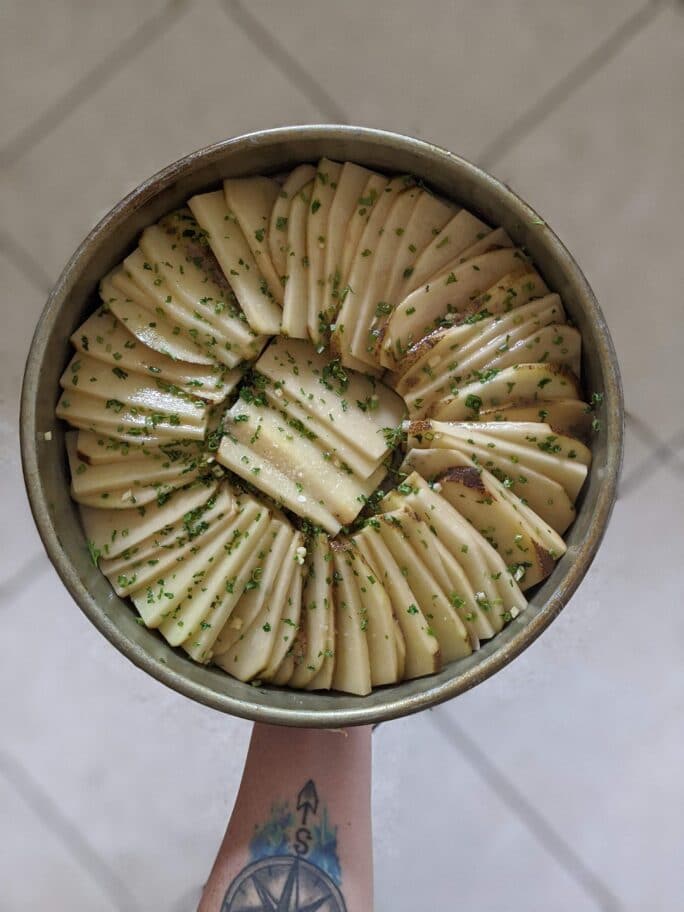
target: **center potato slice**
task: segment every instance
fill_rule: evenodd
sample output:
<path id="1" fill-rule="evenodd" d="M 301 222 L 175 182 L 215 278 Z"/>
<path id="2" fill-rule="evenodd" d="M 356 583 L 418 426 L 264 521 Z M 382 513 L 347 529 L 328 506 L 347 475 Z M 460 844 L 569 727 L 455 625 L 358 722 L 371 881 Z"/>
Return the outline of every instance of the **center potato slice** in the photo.
<path id="1" fill-rule="evenodd" d="M 311 414 L 318 418 L 323 426 L 331 426 L 353 446 L 374 460 L 382 459 L 388 449 L 381 429 L 400 425 L 404 412 L 402 400 L 384 385 L 354 371 L 342 369 L 337 361 L 332 362 L 304 342 L 280 338 L 273 341 L 255 365 L 257 370 L 299 403 Z"/>
<path id="2" fill-rule="evenodd" d="M 377 486 L 387 472 L 382 464 L 368 479 L 359 479 L 343 466 L 336 466 L 333 461 L 325 458 L 325 452 L 307 429 L 292 426 L 282 414 L 268 407 L 239 401 L 231 410 L 233 422 L 220 447 L 218 459 L 260 489 L 263 481 L 259 458 L 267 461 L 290 480 L 297 492 L 293 498 L 290 485 L 287 490 L 279 492 L 280 500 L 298 515 L 314 519 L 316 505 L 331 513 L 339 526 L 350 523 L 360 511 L 363 501 Z M 240 453 L 238 463 L 236 445 L 241 445 L 248 454 Z"/>

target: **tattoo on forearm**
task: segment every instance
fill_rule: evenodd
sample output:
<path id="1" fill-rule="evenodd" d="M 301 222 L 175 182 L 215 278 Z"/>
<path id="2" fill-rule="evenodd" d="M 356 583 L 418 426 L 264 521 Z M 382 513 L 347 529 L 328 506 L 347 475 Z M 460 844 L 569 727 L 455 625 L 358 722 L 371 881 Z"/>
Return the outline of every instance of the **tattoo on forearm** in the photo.
<path id="1" fill-rule="evenodd" d="M 337 827 L 330 824 L 326 805 L 320 802 L 314 781 L 308 780 L 291 803 L 287 800 L 273 804 L 268 819 L 255 827 L 255 832 L 250 844 L 250 861 L 235 878 L 225 894 L 221 912 L 347 912 L 340 886 L 342 878 L 337 848 Z"/>

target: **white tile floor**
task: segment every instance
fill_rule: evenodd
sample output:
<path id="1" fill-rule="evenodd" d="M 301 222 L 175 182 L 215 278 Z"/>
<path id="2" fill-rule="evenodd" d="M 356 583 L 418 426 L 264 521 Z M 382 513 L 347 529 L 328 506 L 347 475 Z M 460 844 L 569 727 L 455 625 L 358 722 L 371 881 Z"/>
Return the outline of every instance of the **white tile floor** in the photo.
<path id="1" fill-rule="evenodd" d="M 684 535 L 684 411 L 676 370 L 684 341 L 681 239 L 684 66 L 682 5 L 668 2 L 524 0 L 503 4 L 457 0 L 360 3 L 176 0 L 152 3 L 6 0 L 1 11 L 0 263 L 4 292 L 0 341 L 0 492 L 2 496 L 0 598 L 5 649 L 0 667 L 0 911 L 29 912 L 48 906 L 73 912 L 191 911 L 233 799 L 250 726 L 191 704 L 146 678 L 107 645 L 80 615 L 42 555 L 22 490 L 17 447 L 17 403 L 24 357 L 47 287 L 87 228 L 132 185 L 174 157 L 221 137 L 277 123 L 343 120 L 398 129 L 434 140 L 486 164 L 528 198 L 577 254 L 606 311 L 621 358 L 630 420 L 621 496 L 601 554 L 571 605 L 537 644 L 497 677 L 445 708 L 380 728 L 375 737 L 377 912 L 457 907 L 493 912 L 610 910 L 672 912 L 682 905 L 681 845 L 684 839 L 682 618 L 679 573 Z"/>

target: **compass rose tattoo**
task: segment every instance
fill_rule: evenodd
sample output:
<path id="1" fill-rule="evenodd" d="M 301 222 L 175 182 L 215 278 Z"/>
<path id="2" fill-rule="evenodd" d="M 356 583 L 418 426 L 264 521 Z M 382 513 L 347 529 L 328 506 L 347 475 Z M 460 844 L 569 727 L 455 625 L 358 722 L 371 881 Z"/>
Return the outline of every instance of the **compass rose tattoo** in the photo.
<path id="1" fill-rule="evenodd" d="M 221 912 L 347 912 L 341 888 L 341 872 L 337 849 L 337 828 L 330 825 L 326 806 L 321 806 L 314 781 L 308 780 L 298 793 L 292 807 L 286 802 L 273 804 L 268 820 L 256 827 L 250 846 L 251 862 L 235 877 L 224 897 Z"/>

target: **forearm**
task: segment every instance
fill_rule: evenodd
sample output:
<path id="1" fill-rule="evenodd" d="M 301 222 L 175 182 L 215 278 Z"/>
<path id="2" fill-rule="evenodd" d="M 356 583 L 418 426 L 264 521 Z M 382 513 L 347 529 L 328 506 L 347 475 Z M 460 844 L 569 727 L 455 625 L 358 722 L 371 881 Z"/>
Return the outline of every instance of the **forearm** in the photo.
<path id="1" fill-rule="evenodd" d="M 326 912 L 372 912 L 372 853 L 370 808 L 371 728 L 358 728 L 339 731 L 301 730 L 256 724 L 254 728 L 238 797 L 221 847 L 204 892 L 199 912 L 230 912 L 241 909 L 320 909 Z M 289 891 L 299 899 L 278 905 Z M 319 902 L 328 892 L 327 902 Z"/>

